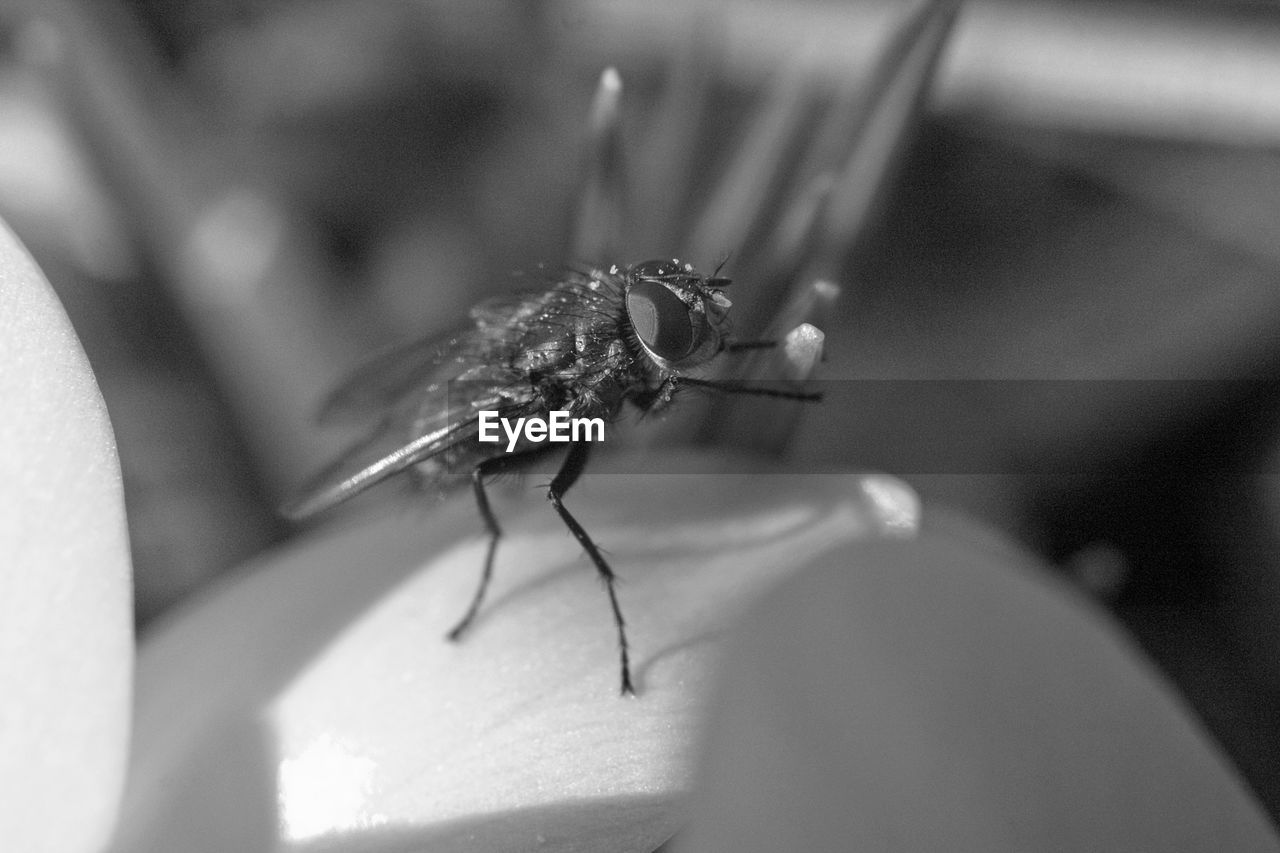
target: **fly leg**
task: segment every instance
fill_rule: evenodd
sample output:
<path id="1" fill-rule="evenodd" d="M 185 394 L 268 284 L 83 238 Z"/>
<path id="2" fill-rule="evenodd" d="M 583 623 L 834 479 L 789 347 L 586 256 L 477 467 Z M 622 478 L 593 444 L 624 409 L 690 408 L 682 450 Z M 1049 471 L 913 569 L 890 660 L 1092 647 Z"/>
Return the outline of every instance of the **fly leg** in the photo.
<path id="1" fill-rule="evenodd" d="M 492 577 L 497 546 L 502 534 L 496 518 L 491 509 L 484 484 L 485 477 L 503 468 L 506 459 L 501 457 L 480 463 L 472 470 L 472 483 L 478 510 L 489 534 L 489 540 L 480 582 L 472 600 L 464 616 L 447 634 L 448 639 L 456 642 L 473 621 L 483 601 Z"/>
<path id="2" fill-rule="evenodd" d="M 625 632 L 625 623 L 615 590 L 616 577 L 591 538 L 563 504 L 562 497 L 577 480 L 585 468 L 589 454 L 589 444 L 576 442 L 569 445 L 568 454 L 559 471 L 548 488 L 548 498 L 570 531 L 593 562 L 605 586 L 609 599 L 617 631 L 620 655 L 621 691 L 623 695 L 635 693 L 631 679 L 629 663 L 629 647 Z"/>

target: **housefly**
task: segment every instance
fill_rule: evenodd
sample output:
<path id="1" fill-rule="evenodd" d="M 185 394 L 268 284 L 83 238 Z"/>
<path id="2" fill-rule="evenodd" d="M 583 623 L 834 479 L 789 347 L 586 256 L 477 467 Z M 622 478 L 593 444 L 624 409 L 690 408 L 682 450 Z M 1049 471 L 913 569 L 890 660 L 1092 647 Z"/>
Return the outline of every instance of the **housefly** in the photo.
<path id="1" fill-rule="evenodd" d="M 691 265 L 673 259 L 648 261 L 621 268 L 568 270 L 546 289 L 516 293 L 481 302 L 471 309 L 467 323 L 452 333 L 420 341 L 372 360 L 337 388 L 322 407 L 320 419 L 353 418 L 367 421 L 368 435 L 327 468 L 283 512 L 298 520 L 326 510 L 395 475 L 410 471 L 424 485 L 446 490 L 469 481 L 489 539 L 479 584 L 465 613 L 447 636 L 457 641 L 480 609 L 490 582 L 501 529 L 489 503 L 484 483 L 494 474 L 517 468 L 554 448 L 523 436 L 508 444 L 481 442 L 482 412 L 496 412 L 501 419 L 542 418 L 556 412 L 613 422 L 627 403 L 644 412 L 665 408 L 684 385 L 815 402 L 821 395 L 698 378 L 689 374 L 725 352 L 771 345 L 767 342 L 733 343 L 729 336 L 730 301 L 723 295 L 729 279 L 699 274 Z M 615 589 L 615 574 L 590 536 L 562 500 L 588 464 L 589 443 L 568 441 L 567 455 L 548 488 L 548 498 L 603 580 L 617 631 L 623 694 L 634 693 L 624 620 Z"/>

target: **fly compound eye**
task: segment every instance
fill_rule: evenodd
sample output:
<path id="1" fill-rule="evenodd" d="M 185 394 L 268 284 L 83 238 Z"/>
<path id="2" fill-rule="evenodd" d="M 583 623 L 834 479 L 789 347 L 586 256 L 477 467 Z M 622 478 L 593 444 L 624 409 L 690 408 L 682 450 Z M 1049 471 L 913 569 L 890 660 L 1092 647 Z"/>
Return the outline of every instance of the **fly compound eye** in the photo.
<path id="1" fill-rule="evenodd" d="M 643 345 L 651 354 L 668 361 L 678 361 L 689 355 L 694 347 L 694 330 L 689 307 L 676 294 L 659 282 L 641 279 L 633 283 L 627 292 L 626 307 L 632 326 Z"/>

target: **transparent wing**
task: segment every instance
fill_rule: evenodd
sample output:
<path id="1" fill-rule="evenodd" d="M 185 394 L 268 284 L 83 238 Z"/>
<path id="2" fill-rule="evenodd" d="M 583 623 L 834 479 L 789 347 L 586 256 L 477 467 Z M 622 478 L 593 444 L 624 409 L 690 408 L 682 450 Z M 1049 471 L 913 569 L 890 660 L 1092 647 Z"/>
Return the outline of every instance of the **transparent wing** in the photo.
<path id="1" fill-rule="evenodd" d="M 474 305 L 469 311 L 469 315 L 475 326 L 480 329 L 501 328 L 508 326 L 514 319 L 534 309 L 541 299 L 545 297 L 547 291 L 530 291 L 526 290 L 496 295 Z"/>
<path id="2" fill-rule="evenodd" d="M 509 373 L 480 370 L 469 377 L 434 386 L 409 404 L 384 414 L 382 421 L 365 437 L 354 444 L 317 475 L 280 509 L 283 515 L 298 521 L 329 509 L 390 478 L 417 466 L 435 463 L 422 472 L 427 479 L 444 488 L 469 474 L 476 463 L 502 452 L 501 444 L 481 444 L 478 440 L 480 410 L 495 410 L 503 417 L 526 417 L 541 410 L 530 385 Z"/>
<path id="3" fill-rule="evenodd" d="M 360 365 L 325 398 L 316 415 L 320 423 L 343 421 L 371 421 L 383 416 L 388 407 L 394 406 L 415 390 L 425 390 L 434 384 L 446 381 L 465 369 L 467 363 L 484 363 L 496 343 L 469 323 L 450 332 L 427 337 L 385 350 Z"/>
<path id="4" fill-rule="evenodd" d="M 383 351 L 356 369 L 322 403 L 317 416 L 318 422 L 368 422 L 378 419 L 386 409 L 419 392 L 425 392 L 464 373 L 472 366 L 511 362 L 518 354 L 558 338 L 586 312 L 599 311 L 606 304 L 616 311 L 621 302 L 621 280 L 616 276 L 583 269 L 563 268 L 546 289 L 517 291 L 492 297 L 472 307 L 469 321 L 449 332 L 427 337 Z"/>
<path id="5" fill-rule="evenodd" d="M 478 442 L 478 415 L 484 409 L 512 418 L 544 414 L 545 404 L 537 389 L 537 375 L 568 381 L 596 375 L 612 367 L 603 361 L 584 372 L 576 359 L 586 340 L 616 338 L 622 302 L 622 280 L 615 274 L 566 269 L 549 289 L 508 294 L 481 302 L 472 309 L 469 323 L 450 333 L 424 339 L 378 354 L 339 385 L 320 408 L 321 421 L 342 419 L 370 424 L 369 433 L 324 470 L 281 511 L 296 520 L 319 513 L 401 472 L 412 469 L 444 488 L 468 475 L 475 464 L 501 452 L 501 445 Z M 562 374 L 567 364 L 574 365 L 574 375 Z"/>
<path id="6" fill-rule="evenodd" d="M 548 297 L 559 292 L 583 293 L 595 290 L 590 284 L 612 276 L 580 265 L 539 269 L 540 287 L 536 288 L 515 290 L 490 297 L 474 305 L 468 313 L 478 327 L 507 327 L 537 314 L 545 304 Z"/>

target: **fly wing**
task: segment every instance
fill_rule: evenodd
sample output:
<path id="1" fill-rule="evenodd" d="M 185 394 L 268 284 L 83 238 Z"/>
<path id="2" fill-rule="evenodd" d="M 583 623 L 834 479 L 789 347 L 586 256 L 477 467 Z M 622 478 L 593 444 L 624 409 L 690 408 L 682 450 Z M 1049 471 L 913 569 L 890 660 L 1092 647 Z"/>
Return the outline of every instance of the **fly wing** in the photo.
<path id="1" fill-rule="evenodd" d="M 446 333 L 427 337 L 385 350 L 362 364 L 335 388 L 322 403 L 316 416 L 320 423 L 344 421 L 357 422 L 375 420 L 414 391 L 425 391 L 465 370 L 467 364 L 484 363 L 496 343 L 469 324 Z"/>
<path id="2" fill-rule="evenodd" d="M 429 336 L 384 350 L 362 364 L 336 387 L 321 404 L 317 416 L 319 423 L 344 421 L 365 422 L 375 419 L 410 395 L 430 391 L 434 385 L 449 381 L 476 365 L 484 365 L 503 361 L 516 345 L 516 337 L 510 330 L 519 323 L 513 318 L 528 314 L 545 296 L 545 291 L 520 291 L 493 297 L 471 308 L 470 320 L 446 332 Z"/>
<path id="3" fill-rule="evenodd" d="M 496 410 L 503 417 L 525 417 L 539 409 L 531 388 L 508 371 L 476 368 L 467 377 L 436 385 L 431 391 L 386 414 L 370 434 L 347 449 L 339 458 L 314 477 L 281 511 L 288 518 L 300 520 L 327 510 L 395 475 L 432 461 L 436 463 L 423 476 L 445 488 L 467 474 L 475 463 L 501 452 L 501 444 L 481 444 L 478 440 L 480 410 Z"/>
<path id="4" fill-rule="evenodd" d="M 546 288 L 498 295 L 473 306 L 469 313 L 479 330 L 500 330 L 510 340 L 513 333 L 526 345 L 557 336 L 563 329 L 577 321 L 589 322 L 607 306 L 610 316 L 620 309 L 624 282 L 620 274 L 582 267 L 560 267 L 549 275 Z"/>
<path id="5" fill-rule="evenodd" d="M 448 332 L 427 337 L 382 351 L 357 368 L 322 402 L 316 418 L 320 423 L 374 421 L 381 417 L 386 410 L 419 393 L 430 393 L 434 385 L 452 380 L 473 366 L 509 362 L 517 353 L 559 333 L 564 323 L 569 322 L 570 306 L 581 305 L 584 299 L 599 300 L 596 290 L 604 274 L 582 269 L 567 268 L 557 271 L 555 283 L 544 290 L 523 290 L 494 296 L 475 305 L 470 312 L 470 320 Z"/>
<path id="6" fill-rule="evenodd" d="M 417 341 L 381 354 L 355 372 L 331 394 L 321 409 L 320 420 L 348 419 L 372 425 L 369 434 L 318 475 L 282 512 L 296 520 L 324 511 L 401 472 L 415 468 L 427 481 L 446 488 L 467 475 L 475 464 L 501 452 L 501 445 L 479 443 L 479 411 L 492 410 L 509 419 L 544 414 L 546 404 L 537 387 L 536 375 L 556 376 L 563 382 L 576 377 L 561 374 L 566 361 L 576 364 L 578 349 L 586 338 L 617 336 L 617 315 L 621 308 L 621 280 L 614 275 L 570 269 L 549 289 L 504 295 L 481 303 L 471 310 L 470 323 L 452 333 Z"/>
<path id="7" fill-rule="evenodd" d="M 534 310 L 545 297 L 547 291 L 522 290 L 496 295 L 473 305 L 468 313 L 475 327 L 481 330 L 500 330 L 508 327 L 520 317 Z"/>
<path id="8" fill-rule="evenodd" d="M 558 292 L 569 291 L 583 293 L 589 292 L 596 288 L 590 283 L 607 277 L 618 278 L 580 265 L 540 269 L 543 287 L 517 290 L 492 296 L 474 305 L 468 313 L 478 329 L 507 328 L 520 325 L 545 310 L 549 297 Z"/>

